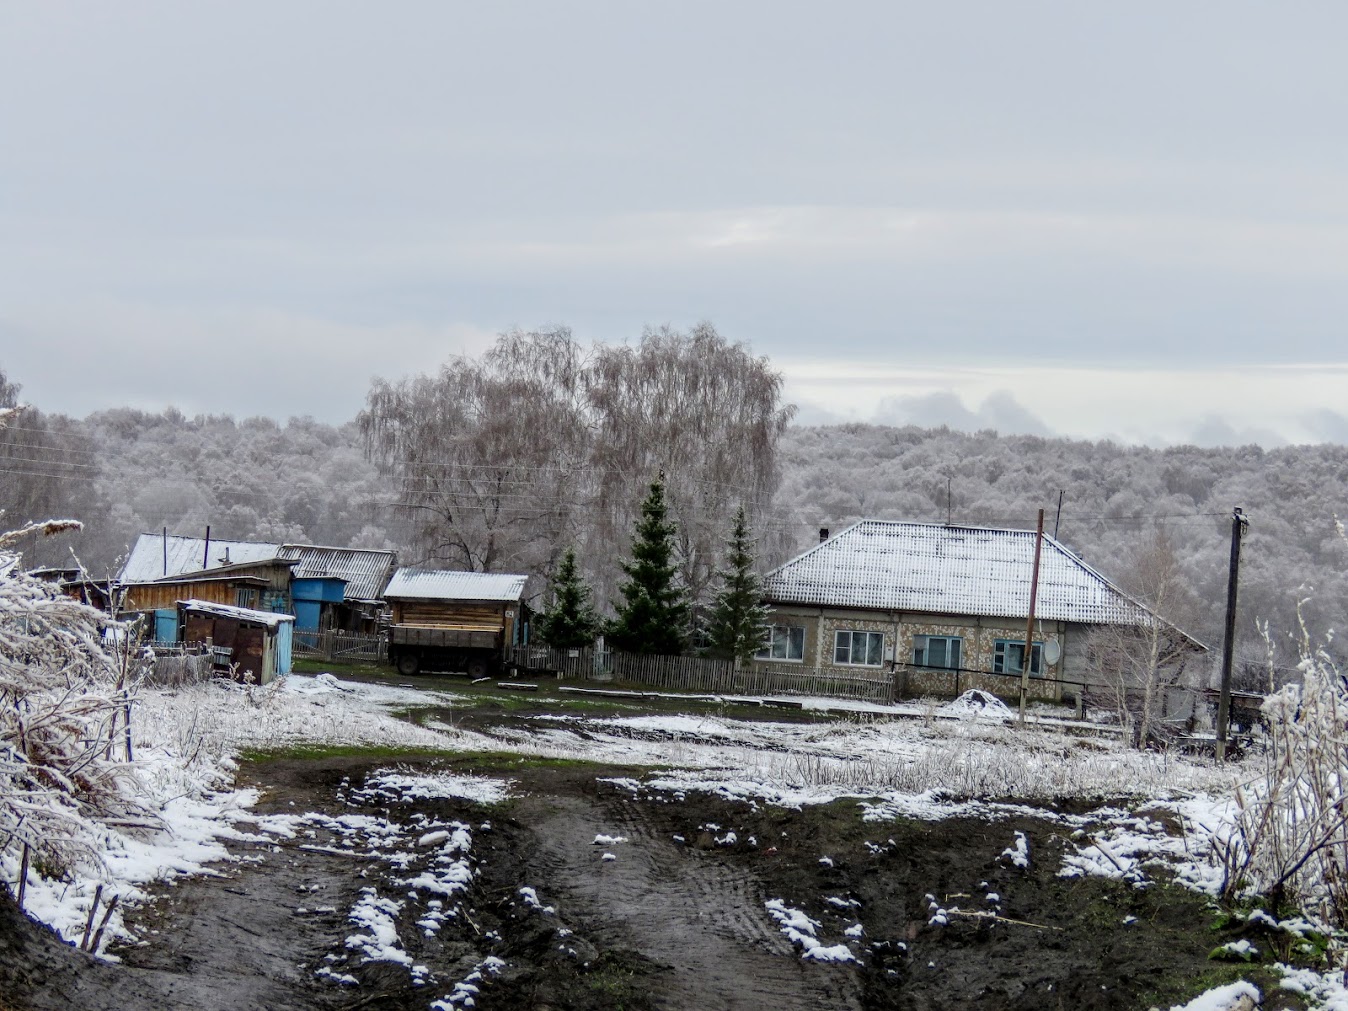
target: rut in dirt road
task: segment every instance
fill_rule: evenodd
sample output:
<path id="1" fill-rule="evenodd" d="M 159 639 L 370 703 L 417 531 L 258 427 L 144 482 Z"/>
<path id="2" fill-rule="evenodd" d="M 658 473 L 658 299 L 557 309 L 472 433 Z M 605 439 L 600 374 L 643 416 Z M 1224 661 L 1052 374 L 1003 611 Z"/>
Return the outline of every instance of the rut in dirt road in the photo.
<path id="1" fill-rule="evenodd" d="M 744 1011 L 767 1009 L 860 1009 L 858 980 L 852 968 L 805 962 L 765 912 L 762 889 L 750 873 L 657 832 L 646 817 L 643 803 L 615 798 L 609 802 L 584 797 L 548 795 L 522 799 L 521 819 L 536 832 L 537 850 L 529 864 L 540 890 L 545 890 L 567 914 L 586 920 L 588 934 L 612 946 L 632 948 L 672 970 L 650 981 L 656 1006 Z M 624 836 L 627 841 L 607 846 L 594 845 L 596 834 Z M 603 860 L 606 851 L 617 859 Z"/>

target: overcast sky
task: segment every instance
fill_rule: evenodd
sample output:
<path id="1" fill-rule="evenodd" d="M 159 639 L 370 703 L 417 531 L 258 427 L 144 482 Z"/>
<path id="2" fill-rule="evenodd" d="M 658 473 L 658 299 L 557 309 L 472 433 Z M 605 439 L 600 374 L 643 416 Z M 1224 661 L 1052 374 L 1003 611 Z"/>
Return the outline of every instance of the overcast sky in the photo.
<path id="1" fill-rule="evenodd" d="M 780 365 L 803 420 L 871 419 L 1151 441 L 1348 441 L 1348 58 L 1348 6 L 1339 2 L 927 3 L 338 2 L 98 3 L 0 1 L 0 365 L 38 407 L 75 414 L 114 405 L 344 420 L 359 410 L 372 373 L 394 378 L 482 348 L 500 328 L 565 323 L 585 338 L 632 340 L 645 324 L 711 322 Z"/>

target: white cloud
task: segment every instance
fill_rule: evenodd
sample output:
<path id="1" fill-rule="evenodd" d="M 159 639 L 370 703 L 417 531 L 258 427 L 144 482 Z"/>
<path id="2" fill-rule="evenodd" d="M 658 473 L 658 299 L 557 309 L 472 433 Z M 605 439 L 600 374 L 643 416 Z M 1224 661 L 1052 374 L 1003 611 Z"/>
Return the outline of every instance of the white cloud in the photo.
<path id="1" fill-rule="evenodd" d="M 1301 442 L 1346 441 L 1348 421 L 1339 411 L 1348 400 L 1348 363 L 1194 369 L 1139 369 L 1009 365 L 968 368 L 933 365 L 908 367 L 842 362 L 813 363 L 796 361 L 782 364 L 788 397 L 809 404 L 808 417 L 893 424 L 947 425 L 966 430 L 992 427 L 1002 431 L 1155 444 L 1194 442 L 1207 445 L 1253 442 L 1268 446 Z"/>

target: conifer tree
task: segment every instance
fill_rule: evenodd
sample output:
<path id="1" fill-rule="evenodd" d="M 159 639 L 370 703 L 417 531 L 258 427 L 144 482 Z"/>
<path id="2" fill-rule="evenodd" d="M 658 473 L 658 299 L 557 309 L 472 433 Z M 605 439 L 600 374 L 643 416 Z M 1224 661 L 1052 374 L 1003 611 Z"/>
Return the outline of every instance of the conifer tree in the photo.
<path id="1" fill-rule="evenodd" d="M 721 585 L 715 597 L 709 627 L 710 651 L 712 655 L 735 660 L 737 664 L 747 664 L 762 647 L 765 637 L 767 610 L 762 603 L 762 584 L 754 569 L 753 543 L 745 510 L 742 504 L 735 515 L 723 566 L 717 574 Z"/>
<path id="2" fill-rule="evenodd" d="M 599 620 L 593 608 L 591 590 L 578 571 L 574 549 L 568 548 L 562 559 L 552 585 L 554 597 L 552 604 L 539 620 L 539 636 L 554 648 L 577 648 L 591 645 L 599 631 Z"/>
<path id="3" fill-rule="evenodd" d="M 619 588 L 622 600 L 608 631 L 614 647 L 631 652 L 673 655 L 681 653 L 685 647 L 689 609 L 682 587 L 678 586 L 673 555 L 675 527 L 668 519 L 662 479 L 653 483 L 642 505 L 631 550 L 631 559 L 620 565 L 627 578 Z"/>

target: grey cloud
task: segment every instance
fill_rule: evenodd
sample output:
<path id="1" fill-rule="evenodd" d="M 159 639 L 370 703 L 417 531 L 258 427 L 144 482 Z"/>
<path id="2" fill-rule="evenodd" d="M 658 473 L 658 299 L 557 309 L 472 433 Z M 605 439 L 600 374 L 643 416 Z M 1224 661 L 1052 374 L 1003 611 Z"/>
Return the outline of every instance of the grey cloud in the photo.
<path id="1" fill-rule="evenodd" d="M 1303 415 L 1300 419 L 1315 441 L 1344 444 L 1348 444 L 1348 419 L 1345 415 L 1327 408 L 1321 408 Z"/>
<path id="2" fill-rule="evenodd" d="M 1215 415 L 1208 415 L 1192 431 L 1188 442 L 1200 447 L 1238 446 L 1254 444 L 1269 448 L 1287 445 L 1288 441 L 1283 435 L 1269 428 L 1255 427 L 1234 427 L 1228 419 Z"/>
<path id="3" fill-rule="evenodd" d="M 924 395 L 889 397 L 883 399 L 877 407 L 874 421 L 884 424 L 938 427 L 943 425 L 955 430 L 972 432 L 991 428 L 1003 434 L 1024 434 L 1048 436 L 1053 434 L 1044 423 L 1019 403 L 1010 391 L 1001 390 L 990 394 L 976 410 L 970 410 L 953 391 L 939 391 Z"/>

